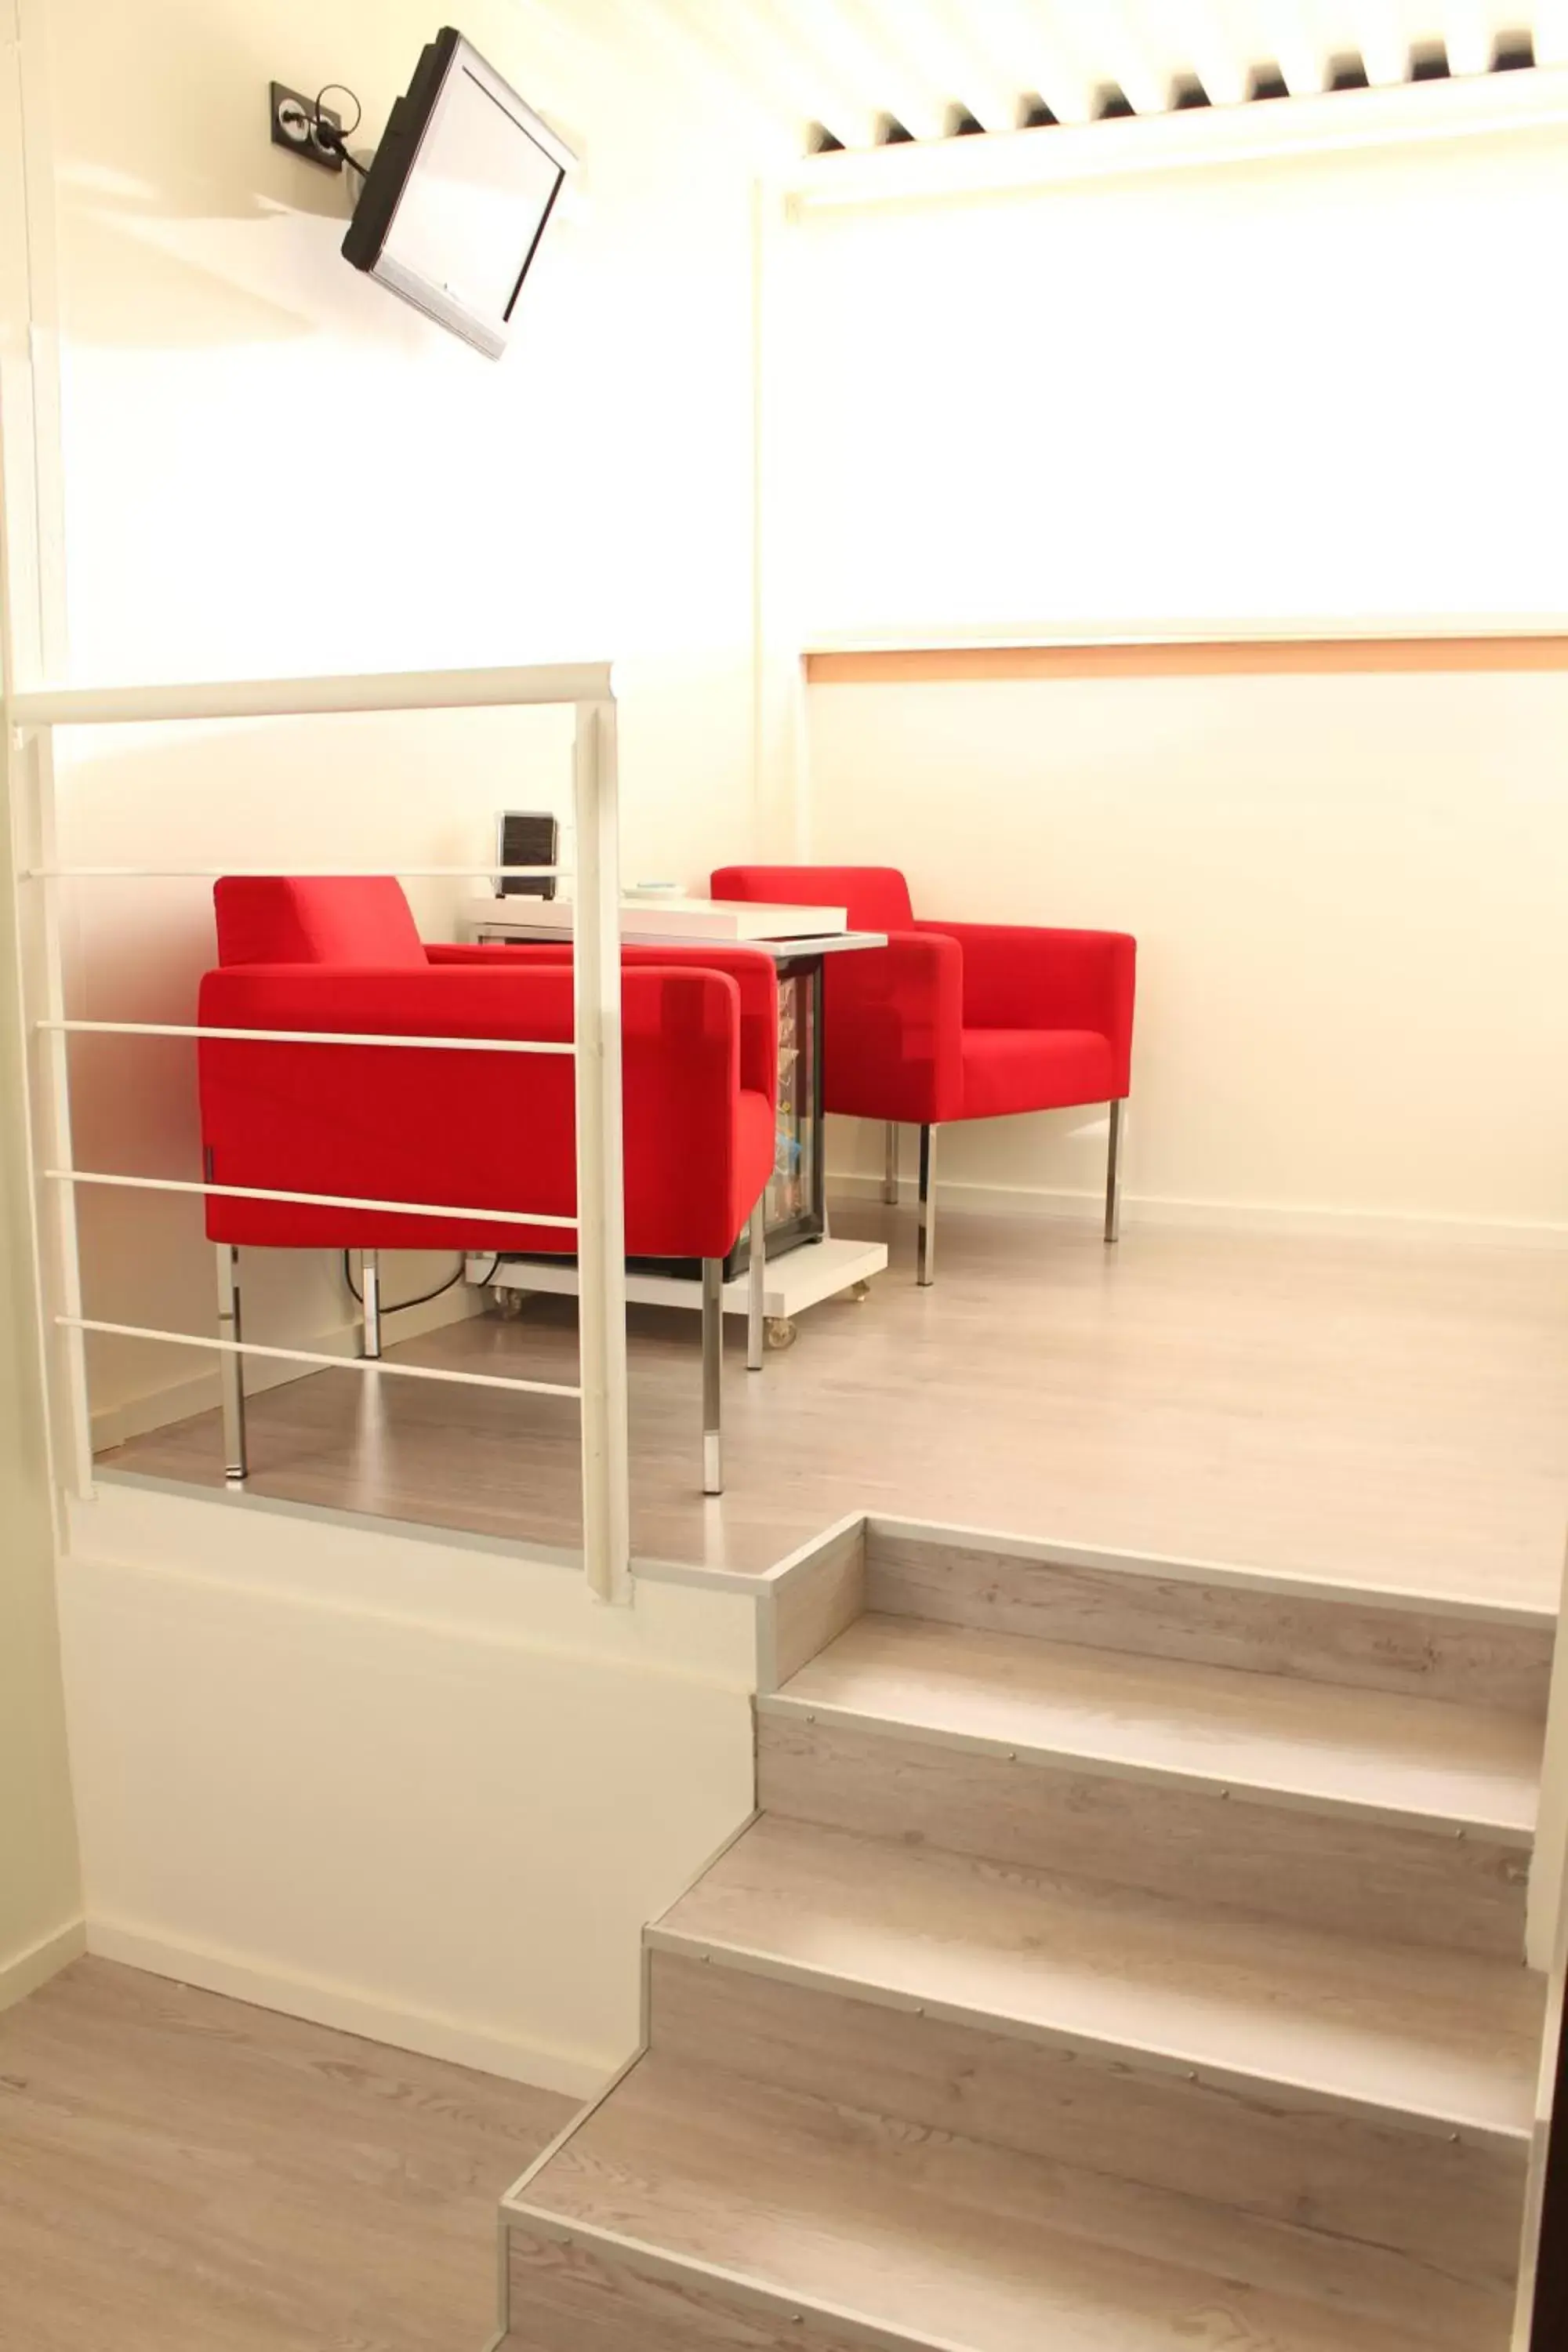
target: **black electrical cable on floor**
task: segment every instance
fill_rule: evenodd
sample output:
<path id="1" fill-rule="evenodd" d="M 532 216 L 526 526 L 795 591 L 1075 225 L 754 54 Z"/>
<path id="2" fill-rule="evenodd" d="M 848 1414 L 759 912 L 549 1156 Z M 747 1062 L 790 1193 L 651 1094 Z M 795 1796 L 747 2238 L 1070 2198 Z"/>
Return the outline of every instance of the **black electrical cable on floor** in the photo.
<path id="1" fill-rule="evenodd" d="M 380 1310 L 383 1316 L 399 1313 L 434 1301 L 454 1288 L 464 1277 L 468 1258 L 465 1253 L 458 1269 L 448 1280 L 427 1292 L 413 1298 L 395 1302 L 383 1302 Z M 352 1265 L 353 1252 L 346 1249 L 342 1252 L 343 1279 L 356 1304 L 363 1306 L 363 1293 L 354 1281 Z M 499 1267 L 501 1254 L 497 1252 L 479 1286 L 483 1287 L 492 1281 Z"/>

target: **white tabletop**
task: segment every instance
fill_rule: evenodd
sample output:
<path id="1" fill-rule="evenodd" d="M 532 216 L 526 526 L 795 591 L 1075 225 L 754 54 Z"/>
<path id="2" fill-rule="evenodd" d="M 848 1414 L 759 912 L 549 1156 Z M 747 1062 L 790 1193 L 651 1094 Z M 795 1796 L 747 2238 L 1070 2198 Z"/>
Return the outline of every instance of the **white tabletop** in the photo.
<path id="1" fill-rule="evenodd" d="M 766 954 L 776 964 L 833 954 L 884 948 L 888 943 L 887 934 L 841 930 L 820 935 L 779 939 L 714 940 L 693 937 L 689 931 L 675 929 L 662 931 L 639 925 L 634 931 L 623 924 L 622 940 L 641 946 L 669 945 L 698 951 L 704 946 L 737 947 Z M 507 939 L 531 941 L 559 941 L 571 936 L 570 927 L 529 921 L 509 913 L 500 920 L 483 912 L 471 918 L 470 930 L 504 930 Z"/>
<path id="2" fill-rule="evenodd" d="M 703 898 L 675 894 L 631 893 L 620 899 L 620 929 L 623 940 L 711 940 L 742 943 L 822 938 L 848 932 L 847 909 L 837 907 Z M 521 892 L 470 899 L 466 914 L 474 927 L 502 930 L 510 935 L 570 937 L 574 924 L 574 906 L 569 898 L 546 899 Z"/>

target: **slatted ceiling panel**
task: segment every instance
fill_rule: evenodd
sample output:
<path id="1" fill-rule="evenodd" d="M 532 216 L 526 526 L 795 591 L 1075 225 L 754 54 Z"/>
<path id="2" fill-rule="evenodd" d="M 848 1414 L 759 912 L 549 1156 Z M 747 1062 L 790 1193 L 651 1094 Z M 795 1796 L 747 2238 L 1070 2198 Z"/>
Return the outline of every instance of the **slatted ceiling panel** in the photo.
<path id="1" fill-rule="evenodd" d="M 1443 0 L 1437 13 L 1454 75 L 1469 76 L 1492 70 L 1499 60 L 1500 43 L 1505 51 L 1529 40 L 1527 28 L 1531 12 L 1527 0 Z"/>
<path id="2" fill-rule="evenodd" d="M 1089 120 L 1103 117 L 1109 94 L 1124 97 L 1130 110 L 1139 110 L 1121 83 L 1122 72 L 1131 69 L 1137 80 L 1138 59 L 1125 36 L 1125 17 L 1119 9 L 1113 16 L 1110 2 L 1101 15 L 1098 0 L 1033 0 L 1033 15 L 1037 29 L 1037 39 L 1047 34 L 1062 54 L 1063 64 L 1071 63 L 1076 89 L 1088 91 Z"/>
<path id="3" fill-rule="evenodd" d="M 1470 77 L 1531 58 L 1542 64 L 1568 64 L 1568 0 L 597 0 L 599 14 L 640 22 L 683 44 L 693 64 L 729 77 L 740 100 L 789 129 L 796 151 L 828 144 L 863 150 L 906 135 L 924 142 L 1035 123 L 1085 124 L 1116 113 L 1159 114 L 1206 101 L 1215 106 L 1364 87 L 1387 87 L 1444 74 Z M 581 14 L 581 0 L 526 0 L 532 9 Z"/>
<path id="4" fill-rule="evenodd" d="M 1483 0 L 1446 0 L 1437 13 L 1452 74 L 1458 76 L 1479 74 L 1489 68 L 1497 27 Z"/>
<path id="5" fill-rule="evenodd" d="M 1033 89 L 1020 89 L 1017 49 L 1009 47 L 1004 26 L 995 9 L 973 7 L 966 0 L 926 0 L 926 6 L 941 25 L 956 60 L 963 61 L 960 97 L 986 131 L 999 131 L 1018 127 L 1023 122 L 1029 100 L 1039 95 Z M 877 0 L 885 12 L 905 13 L 900 0 Z"/>
<path id="6" fill-rule="evenodd" d="M 1058 123 L 1081 124 L 1094 120 L 1099 76 L 1078 45 L 1073 24 L 1061 10 L 1040 0 L 987 0 L 975 13 L 993 26 L 1003 54 L 1013 60 L 1013 77 L 1018 80 L 1021 95 L 1037 94 Z"/>
<path id="7" fill-rule="evenodd" d="M 1404 29 L 1399 18 L 1404 0 L 1293 0 L 1293 12 L 1300 23 L 1300 45 L 1304 69 L 1310 78 L 1299 94 L 1308 95 L 1338 88 L 1370 86 L 1378 77 L 1363 53 L 1366 23 L 1374 16 L 1384 30 L 1386 56 L 1399 61 L 1394 79 L 1404 79 L 1408 65 Z M 1425 13 L 1429 26 L 1435 16 L 1437 0 L 1430 0 Z"/>
<path id="8" fill-rule="evenodd" d="M 980 21 L 974 12 L 950 5 L 950 0 L 925 0 L 921 7 L 908 7 L 904 0 L 848 0 L 910 66 L 940 98 L 951 132 L 965 114 L 986 131 L 1005 131 L 1018 125 L 1018 84 L 1010 70 L 1001 68 L 978 34 Z"/>
<path id="9" fill-rule="evenodd" d="M 694 38 L 673 5 L 648 6 L 646 0 L 598 0 L 599 8 L 607 12 L 598 21 L 598 38 L 610 38 L 624 58 L 646 57 L 651 69 L 668 68 L 702 90 L 717 110 L 748 129 L 757 158 L 784 170 L 807 147 L 808 116 L 792 117 L 763 86 L 752 62 L 742 62 L 712 43 Z M 579 38 L 591 44 L 595 33 L 584 27 L 584 11 L 574 10 Z M 552 0 L 533 0 L 542 12 Z"/>
<path id="10" fill-rule="evenodd" d="M 1398 85 L 1409 79 L 1413 29 L 1409 20 L 1411 14 L 1399 0 L 1360 0 L 1354 8 L 1342 12 L 1351 18 L 1354 39 L 1346 46 L 1353 46 L 1363 58 L 1370 85 L 1374 88 Z"/>
<path id="11" fill-rule="evenodd" d="M 1195 84 L 1206 102 L 1216 102 L 1209 87 L 1210 77 L 1240 98 L 1240 84 L 1229 46 L 1219 27 L 1214 0 L 1127 0 L 1127 4 L 1165 94 L 1165 110 L 1176 107 L 1182 87 Z"/>
<path id="12" fill-rule="evenodd" d="M 720 9 L 710 0 L 637 0 L 642 14 L 661 16 L 682 34 L 689 52 L 714 62 L 734 75 L 753 93 L 764 93 L 773 109 L 799 126 L 802 146 L 833 143 L 847 148 L 865 149 L 877 143 L 879 110 L 847 96 L 804 49 L 793 33 L 782 34 L 772 19 L 751 0 L 730 0 Z M 814 125 L 830 135 L 827 143 L 811 136 Z"/>
<path id="13" fill-rule="evenodd" d="M 766 15 L 784 37 L 793 37 L 854 106 L 878 121 L 889 115 L 918 139 L 940 139 L 947 134 L 947 95 L 910 68 L 906 57 L 873 25 L 869 29 L 856 0 L 746 0 L 752 10 Z"/>
<path id="14" fill-rule="evenodd" d="M 1223 12 L 1223 0 L 1137 0 L 1152 39 L 1157 42 L 1173 89 L 1173 103 L 1179 103 L 1184 86 L 1194 79 L 1210 105 L 1219 106 L 1239 103 L 1246 98 L 1249 61 L 1247 45 L 1239 47 Z"/>
<path id="15" fill-rule="evenodd" d="M 1327 88 L 1337 45 L 1331 37 L 1326 39 L 1310 0 L 1256 0 L 1247 13 L 1253 20 L 1253 37 L 1260 41 L 1277 70 L 1286 96 L 1312 96 Z M 1237 26 L 1240 39 L 1248 37 Z"/>

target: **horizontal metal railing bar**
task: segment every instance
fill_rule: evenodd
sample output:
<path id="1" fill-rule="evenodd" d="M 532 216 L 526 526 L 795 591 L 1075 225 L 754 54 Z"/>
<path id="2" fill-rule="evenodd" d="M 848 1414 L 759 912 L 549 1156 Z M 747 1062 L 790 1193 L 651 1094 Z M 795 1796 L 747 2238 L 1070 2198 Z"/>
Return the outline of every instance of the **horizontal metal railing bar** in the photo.
<path id="1" fill-rule="evenodd" d="M 170 867 L 60 866 L 19 868 L 16 879 L 24 881 L 71 879 L 216 879 L 220 878 L 303 879 L 330 878 L 359 879 L 376 878 L 378 874 L 399 879 L 574 879 L 573 868 L 555 866 L 491 866 L 480 863 L 462 866 L 366 868 L 363 864 L 355 866 L 305 866 L 290 865 L 285 877 L 277 864 L 263 867 L 229 865 Z"/>
<path id="2" fill-rule="evenodd" d="M 460 1385 L 554 1396 L 580 1402 L 583 1391 L 578 1386 L 405 1364 L 385 1360 L 340 1356 L 320 1351 L 303 1350 L 85 1318 L 57 1315 L 53 1320 L 61 1328 L 196 1347 L 216 1352 L 302 1363 L 331 1370 L 354 1370 Z"/>
<path id="3" fill-rule="evenodd" d="M 143 1177 L 116 1172 L 48 1168 L 42 1174 L 49 1181 L 281 1203 L 418 1217 L 439 1217 L 487 1223 L 576 1230 L 577 1218 L 526 1211 L 452 1206 L 323 1194 L 260 1187 L 231 1186 L 218 1182 Z"/>
<path id="4" fill-rule="evenodd" d="M 362 674 L 96 688 L 46 687 L 13 695 L 7 716 L 21 728 L 404 711 L 420 709 L 605 704 L 615 700 L 612 666 L 600 662 L 447 671 Z"/>
<path id="5" fill-rule="evenodd" d="M 172 1024 L 115 1022 L 65 1018 L 40 1020 L 36 1025 L 39 1032 L 89 1034 L 132 1035 L 262 1043 L 317 1044 L 352 1046 L 426 1048 L 457 1052 L 490 1052 L 576 1057 L 574 1042 L 414 1035 L 386 1033 L 345 1033 L 302 1030 L 235 1028 Z"/>

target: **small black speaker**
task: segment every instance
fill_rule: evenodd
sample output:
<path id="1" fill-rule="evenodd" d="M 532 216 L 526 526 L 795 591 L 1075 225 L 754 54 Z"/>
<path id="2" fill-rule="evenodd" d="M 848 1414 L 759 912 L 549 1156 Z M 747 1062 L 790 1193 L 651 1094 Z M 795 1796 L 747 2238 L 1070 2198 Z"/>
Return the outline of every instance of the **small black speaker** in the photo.
<path id="1" fill-rule="evenodd" d="M 559 860 L 559 826 L 554 815 L 545 813 L 502 811 L 497 820 L 497 862 L 500 866 L 554 866 Z M 557 893 L 554 877 L 496 877 L 497 896 L 528 896 L 553 900 Z"/>

